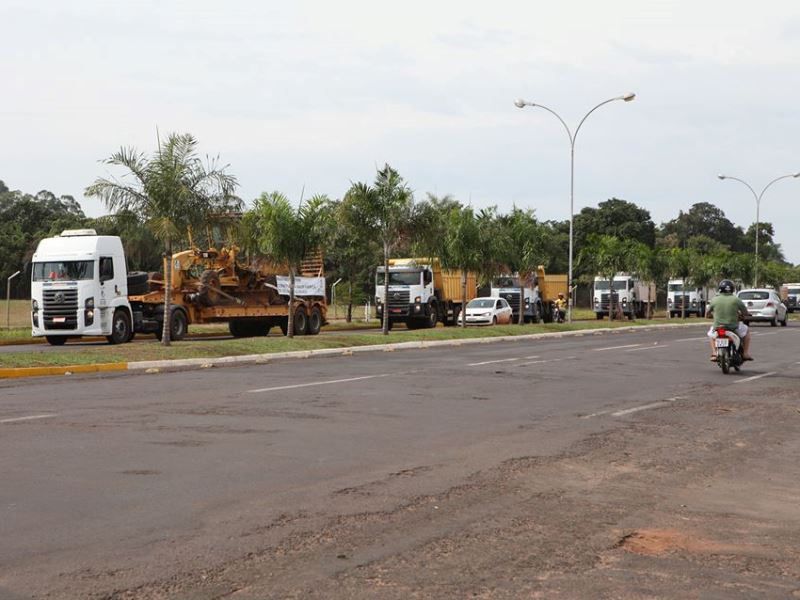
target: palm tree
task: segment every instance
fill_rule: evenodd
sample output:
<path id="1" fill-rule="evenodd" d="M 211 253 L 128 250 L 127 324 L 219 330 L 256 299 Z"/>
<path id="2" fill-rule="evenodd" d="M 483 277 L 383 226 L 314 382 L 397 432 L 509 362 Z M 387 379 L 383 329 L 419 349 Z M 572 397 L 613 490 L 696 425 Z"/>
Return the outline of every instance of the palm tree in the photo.
<path id="1" fill-rule="evenodd" d="M 220 167 L 217 158 L 204 161 L 197 155 L 197 141 L 192 135 L 171 133 L 163 143 L 159 138 L 157 153 L 150 157 L 132 148 L 122 148 L 102 163 L 128 169 L 121 179 L 99 178 L 84 191 L 86 196 L 99 198 L 111 210 L 136 214 L 161 242 L 165 250 L 164 296 L 164 312 L 162 336 L 162 345 L 170 345 L 171 322 L 172 264 L 173 243 L 182 238 L 190 227 L 201 227 L 211 221 L 215 214 L 241 209 L 241 202 L 233 193 L 238 184 L 235 177 L 226 173 L 227 165 Z"/>
<path id="2" fill-rule="evenodd" d="M 402 241 L 411 235 L 415 216 L 413 194 L 397 171 L 387 164 L 379 171 L 372 186 L 365 183 L 356 183 L 352 185 L 347 194 L 356 205 L 366 230 L 379 239 L 383 248 L 384 276 L 384 298 L 388 300 L 389 274 L 389 259 L 393 249 Z M 384 307 L 382 329 L 384 335 L 388 335 L 389 317 L 388 310 Z"/>
<path id="3" fill-rule="evenodd" d="M 668 261 L 672 275 L 677 278 L 681 278 L 681 294 L 682 298 L 681 303 L 681 318 L 685 320 L 686 302 L 685 288 L 687 280 L 691 282 L 692 266 L 695 259 L 692 252 L 684 248 L 672 248 L 670 251 Z"/>
<path id="4" fill-rule="evenodd" d="M 466 328 L 467 280 L 467 273 L 471 271 L 480 271 L 483 262 L 482 251 L 483 242 L 481 232 L 481 225 L 476 217 L 472 207 L 452 207 L 446 219 L 446 226 L 439 253 L 441 263 L 444 268 L 461 271 L 462 302 L 462 317 L 461 326 Z"/>
<path id="5" fill-rule="evenodd" d="M 518 273 L 520 280 L 520 290 L 518 324 L 524 324 L 524 289 L 525 285 L 524 274 L 535 272 L 539 264 L 543 264 L 546 232 L 544 227 L 537 220 L 533 211 L 520 209 L 515 206 L 508 215 L 503 215 L 500 219 L 502 226 L 503 261 L 512 273 Z"/>
<path id="6" fill-rule="evenodd" d="M 295 277 L 300 270 L 304 258 L 318 250 L 328 232 L 328 212 L 326 208 L 329 202 L 326 196 L 318 195 L 313 197 L 305 203 L 301 202 L 296 210 L 284 194 L 276 192 L 264 193 L 256 200 L 252 209 L 245 216 L 245 231 L 250 232 L 251 238 L 248 242 L 249 246 L 268 256 L 276 263 L 285 263 L 289 271 L 289 302 L 287 336 L 293 339 L 294 333 L 295 297 Z"/>

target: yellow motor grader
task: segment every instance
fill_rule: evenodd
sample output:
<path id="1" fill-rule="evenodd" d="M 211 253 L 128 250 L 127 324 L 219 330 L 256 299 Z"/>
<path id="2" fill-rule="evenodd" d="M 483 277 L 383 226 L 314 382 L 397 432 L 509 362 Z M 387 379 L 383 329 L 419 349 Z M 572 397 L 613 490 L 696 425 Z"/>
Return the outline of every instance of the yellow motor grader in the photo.
<path id="1" fill-rule="evenodd" d="M 243 254 L 235 243 L 215 244 L 209 230 L 207 249 L 202 250 L 195 245 L 190 231 L 189 240 L 191 249 L 173 254 L 171 258 L 171 339 L 180 340 L 187 334 L 189 324 L 228 322 L 230 333 L 236 337 L 265 336 L 276 325 L 285 335 L 288 327 L 289 304 L 287 267 L 262 258 L 254 258 Z M 304 260 L 295 284 L 294 321 L 294 335 L 316 335 L 326 322 L 327 310 L 322 254 L 318 251 Z M 163 328 L 164 281 L 161 273 L 149 273 L 148 278 L 150 292 L 129 298 L 134 316 L 134 332 L 151 332 L 160 338 Z"/>

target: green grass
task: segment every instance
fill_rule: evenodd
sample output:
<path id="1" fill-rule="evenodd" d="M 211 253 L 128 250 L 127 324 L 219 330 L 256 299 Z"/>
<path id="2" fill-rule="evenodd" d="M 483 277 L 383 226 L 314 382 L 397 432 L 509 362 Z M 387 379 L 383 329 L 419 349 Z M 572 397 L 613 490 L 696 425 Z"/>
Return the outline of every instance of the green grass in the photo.
<path id="1" fill-rule="evenodd" d="M 621 321 L 610 323 L 606 321 L 586 321 L 567 324 L 512 325 L 489 327 L 448 328 L 440 327 L 430 330 L 396 330 L 385 336 L 375 331 L 346 335 L 302 336 L 291 339 L 279 336 L 217 340 L 188 340 L 174 343 L 169 347 L 163 347 L 156 341 L 109 346 L 82 347 L 48 352 L 25 352 L 0 354 L 0 368 L 68 365 L 192 358 L 208 358 L 328 348 L 339 348 L 411 341 L 480 338 L 550 332 L 557 332 L 626 326 L 632 324 L 643 326 L 664 322 L 660 321 Z"/>

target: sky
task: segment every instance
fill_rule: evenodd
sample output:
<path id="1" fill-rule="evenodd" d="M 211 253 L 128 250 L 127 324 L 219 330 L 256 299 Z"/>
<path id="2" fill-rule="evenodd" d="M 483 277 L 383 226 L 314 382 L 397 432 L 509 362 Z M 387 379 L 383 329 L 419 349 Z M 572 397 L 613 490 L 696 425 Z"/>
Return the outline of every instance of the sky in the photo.
<path id="1" fill-rule="evenodd" d="M 540 219 L 569 219 L 570 144 L 566 131 L 554 116 L 541 108 L 516 108 L 513 100 L 522 98 L 554 109 L 572 129 L 597 103 L 632 91 L 635 102 L 610 102 L 585 120 L 575 143 L 575 212 L 616 196 L 648 209 L 657 224 L 669 220 L 698 201 L 717 204 L 735 224 L 746 227 L 756 220 L 754 194 L 736 181 L 719 181 L 719 172 L 746 180 L 758 193 L 773 178 L 800 170 L 800 3 L 787 1 L 647 0 L 485 2 L 416 0 L 395 3 L 350 1 L 160 0 L 4 0 L 0 5 L 0 178 L 12 189 L 74 195 L 91 217 L 107 212 L 96 200 L 83 198 L 83 191 L 96 177 L 123 174 L 100 163 L 123 145 L 152 153 L 159 132 L 191 132 L 199 141 L 201 152 L 218 157 L 240 181 L 239 195 L 249 203 L 263 191 L 279 190 L 295 200 L 319 193 L 339 199 L 354 181 L 373 181 L 376 168 L 388 162 L 404 177 L 418 197 L 448 194 L 475 207 L 533 208 Z M 772 222 L 787 259 L 800 264 L 800 178 L 776 182 L 763 196 L 760 220 Z"/>

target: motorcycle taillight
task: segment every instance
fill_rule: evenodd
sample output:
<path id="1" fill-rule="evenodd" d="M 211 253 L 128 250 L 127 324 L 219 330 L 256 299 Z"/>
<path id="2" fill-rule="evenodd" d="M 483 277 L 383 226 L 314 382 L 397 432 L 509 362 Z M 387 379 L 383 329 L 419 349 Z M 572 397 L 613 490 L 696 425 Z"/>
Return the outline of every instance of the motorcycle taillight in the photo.
<path id="1" fill-rule="evenodd" d="M 723 328 L 721 328 L 717 330 L 717 332 L 718 336 L 723 337 L 727 335 L 727 331 Z"/>

